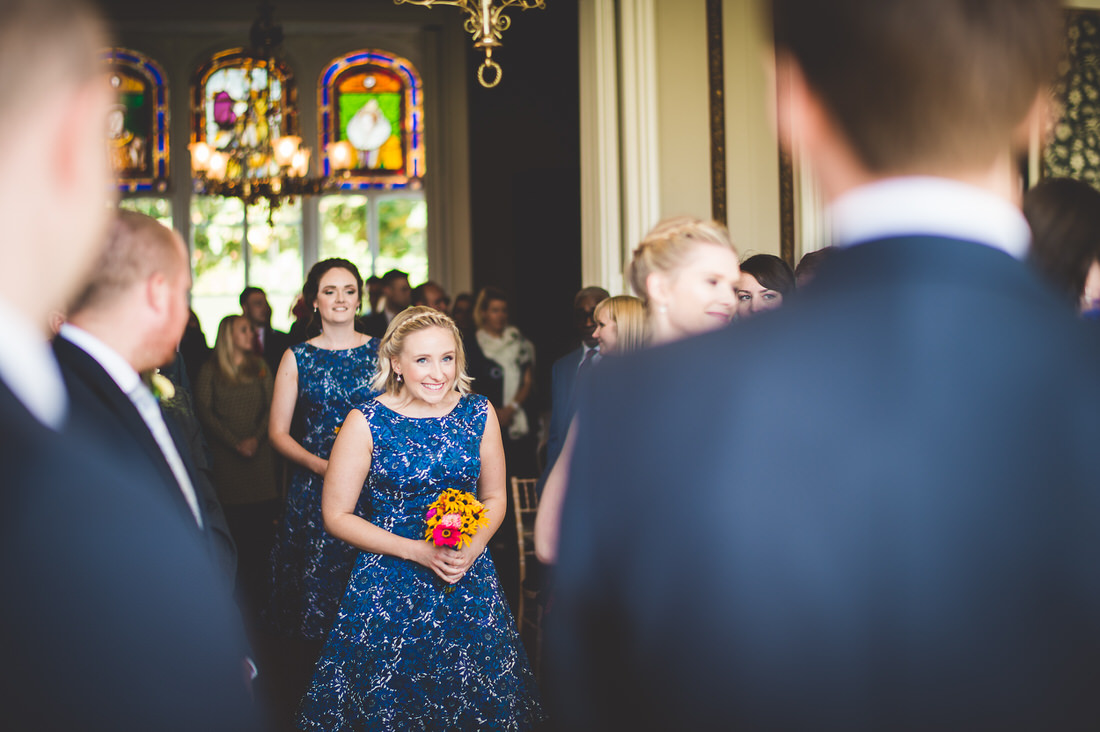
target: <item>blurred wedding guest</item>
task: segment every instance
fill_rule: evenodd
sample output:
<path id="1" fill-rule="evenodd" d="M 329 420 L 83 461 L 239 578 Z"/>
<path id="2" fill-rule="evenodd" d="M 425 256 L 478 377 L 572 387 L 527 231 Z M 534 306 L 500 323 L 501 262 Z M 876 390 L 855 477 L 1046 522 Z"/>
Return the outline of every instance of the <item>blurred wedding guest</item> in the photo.
<path id="1" fill-rule="evenodd" d="M 379 304 L 383 296 L 382 285 L 382 278 L 372 274 L 366 281 L 366 287 L 368 295 L 368 307 L 369 313 L 376 313 L 380 311 Z"/>
<path id="2" fill-rule="evenodd" d="M 252 323 L 254 334 L 254 351 L 268 363 L 270 369 L 273 373 L 278 367 L 284 353 L 289 346 L 289 335 L 271 327 L 272 310 L 264 289 L 250 285 L 241 292 L 239 299 L 243 314 Z"/>
<path id="3" fill-rule="evenodd" d="M 189 311 L 188 321 L 179 346 L 179 352 L 182 357 L 188 381 L 193 380 L 209 356 L 211 350 L 207 344 L 206 338 L 196 313 L 193 309 Z"/>
<path id="4" fill-rule="evenodd" d="M 268 436 L 268 421 L 273 391 L 273 377 L 264 360 L 253 351 L 254 333 L 250 319 L 241 315 L 229 315 L 219 323 L 213 356 L 198 373 L 194 388 L 197 415 L 208 439 L 212 453 L 213 482 L 238 551 L 237 589 L 252 617 L 258 612 L 267 595 L 268 561 L 273 541 L 274 523 L 278 514 L 278 494 L 274 456 Z"/>
<path id="5" fill-rule="evenodd" d="M 0 132 L 0 218 L 4 223 L 0 277 L 0 429 L 0 448 L 6 504 L 0 524 L 0 584 L 5 590 L 0 616 L 0 706 L 7 729 L 58 731 L 79 729 L 250 730 L 259 728 L 238 652 L 244 640 L 238 617 L 192 517 L 179 515 L 172 498 L 152 488 L 153 472 L 100 450 L 90 435 L 65 427 L 69 404 L 61 374 L 44 335 L 50 312 L 65 308 L 100 249 L 109 218 L 110 182 L 102 125 L 113 99 L 97 70 L 100 50 L 110 44 L 93 9 L 76 0 L 0 0 Z"/>
<path id="6" fill-rule="evenodd" d="M 303 290 L 304 299 L 312 305 L 314 325 L 320 325 L 320 334 L 287 350 L 276 376 L 269 423 L 271 445 L 293 465 L 283 518 L 278 528 L 272 558 L 273 578 L 272 599 L 265 611 L 265 619 L 274 630 L 282 635 L 309 640 L 321 640 L 328 633 L 358 550 L 324 531 L 321 514 L 321 488 L 335 436 L 349 411 L 373 396 L 371 382 L 377 367 L 378 340 L 354 330 L 356 315 L 362 304 L 363 283 L 357 268 L 347 260 L 335 258 L 319 262 L 310 269 Z M 305 431 L 300 442 L 289 433 L 296 407 L 303 412 Z"/>
<path id="7" fill-rule="evenodd" d="M 173 500 L 182 518 L 190 517 L 224 571 L 227 589 L 232 587 L 237 553 L 220 505 L 208 477 L 201 474 L 191 444 L 174 419 L 167 419 L 161 402 L 170 400 L 176 389 L 163 377 L 153 380 L 150 375 L 162 365 L 177 361 L 176 349 L 186 327 L 191 279 L 187 251 L 178 235 L 149 216 L 120 209 L 109 231 L 106 248 L 97 260 L 84 287 L 70 304 L 68 320 L 54 341 L 54 350 L 72 399 L 72 421 L 95 432 L 105 450 L 156 471 L 159 480 L 149 486 Z"/>
<path id="8" fill-rule="evenodd" d="M 486 357 L 477 341 L 477 326 L 474 320 L 474 309 L 475 299 L 471 293 L 461 293 L 455 296 L 451 310 L 451 315 L 462 336 L 467 365 L 467 373 L 471 380 L 471 387 L 473 391 L 488 398 L 492 404 L 501 404 L 503 391 L 503 371 L 499 365 Z"/>
<path id="9" fill-rule="evenodd" d="M 461 293 L 455 296 L 451 307 L 450 314 L 462 334 L 473 333 L 476 329 L 476 325 L 473 314 L 475 300 L 472 294 L 468 293 Z"/>
<path id="10" fill-rule="evenodd" d="M 416 306 L 425 306 L 430 307 L 440 312 L 447 313 L 450 308 L 450 302 L 443 288 L 438 284 L 432 281 L 428 281 L 418 286 L 412 290 L 410 298 L 411 305 Z"/>
<path id="11" fill-rule="evenodd" d="M 817 176 L 839 251 L 821 269 L 812 286 L 767 318 L 600 365 L 578 418 L 578 435 L 562 522 L 553 622 L 548 629 L 556 723 L 568 730 L 641 729 L 1092 729 L 1100 725 L 1099 666 L 1100 450 L 1100 344 L 1025 263 L 1030 231 L 1015 201 L 1012 146 L 1025 144 L 1030 120 L 1041 111 L 1064 41 L 1060 4 L 1045 0 L 772 0 L 782 141 L 797 135 L 799 153 Z"/>
<path id="12" fill-rule="evenodd" d="M 599 343 L 594 334 L 595 327 L 594 314 L 596 305 L 610 296 L 605 289 L 593 286 L 584 288 L 575 294 L 573 304 L 573 325 L 580 346 L 554 362 L 552 369 L 551 408 L 547 446 L 547 459 L 537 488 L 540 495 L 544 483 L 559 455 L 575 410 L 573 397 L 577 380 L 582 370 L 586 372 L 599 361 L 601 351 Z"/>
<path id="13" fill-rule="evenodd" d="M 291 314 L 293 321 L 288 333 L 288 346 L 297 344 L 311 337 L 307 332 L 308 325 L 312 317 L 312 308 L 300 293 L 295 299 L 294 304 L 291 309 Z"/>
<path id="14" fill-rule="evenodd" d="M 1070 178 L 1045 178 L 1024 195 L 1023 211 L 1033 232 L 1029 259 L 1046 280 L 1078 310 L 1084 312 L 1096 309 L 1100 304 L 1100 193 L 1088 183 Z"/>
<path id="15" fill-rule="evenodd" d="M 474 316 L 477 325 L 476 340 L 485 356 L 500 367 L 504 379 L 500 404 L 494 404 L 500 420 L 510 475 L 533 475 L 535 467 L 535 449 L 533 437 L 524 405 L 532 395 L 534 383 L 535 350 L 533 344 L 521 334 L 519 329 L 509 323 L 509 302 L 506 294 L 498 288 L 486 287 L 481 290 L 475 303 Z"/>
<path id="16" fill-rule="evenodd" d="M 794 271 L 796 286 L 796 290 L 804 287 L 810 283 L 825 260 L 829 258 L 836 250 L 832 246 L 828 246 L 821 249 L 805 253 L 801 258 L 796 266 Z"/>
<path id="17" fill-rule="evenodd" d="M 728 324 L 734 315 L 736 304 L 734 291 L 739 275 L 737 254 L 725 227 L 715 221 L 704 221 L 687 217 L 675 217 L 663 221 L 651 230 L 635 250 L 627 274 L 633 289 L 646 303 L 650 321 L 650 337 L 654 343 L 662 343 L 719 328 Z"/>
<path id="18" fill-rule="evenodd" d="M 640 298 L 625 295 L 602 299 L 596 307 L 593 316 L 596 325 L 594 331 L 601 355 L 618 357 L 632 353 L 647 345 L 648 340 L 647 317 L 644 303 Z M 534 531 L 534 543 L 536 556 L 543 564 L 553 564 L 556 560 L 561 509 L 567 489 L 568 473 L 575 440 L 575 430 L 570 426 L 559 460 L 549 472 L 539 502 Z"/>
<path id="19" fill-rule="evenodd" d="M 389 323 L 396 314 L 410 306 L 411 290 L 407 273 L 397 269 L 391 269 L 381 277 L 381 295 L 382 299 L 379 303 L 379 309 L 362 319 L 363 332 L 375 338 L 381 338 L 384 334 Z"/>
<path id="20" fill-rule="evenodd" d="M 535 681 L 486 545 L 504 520 L 506 500 L 505 460 L 495 412 L 484 397 L 469 392 L 460 335 L 449 316 L 428 307 L 414 307 L 396 315 L 379 348 L 379 372 L 374 384 L 380 395 L 357 404 L 345 421 L 335 444 L 324 483 L 323 514 L 327 530 L 360 550 L 336 623 L 329 636 L 299 714 L 300 729 L 327 732 L 334 729 L 411 730 L 530 730 L 544 718 Z M 438 546 L 424 540 L 425 515 L 444 489 L 471 492 L 487 509 L 486 523 L 459 547 Z M 362 493 L 367 493 L 373 510 L 368 521 L 356 511 Z"/>
<path id="21" fill-rule="evenodd" d="M 795 291 L 796 282 L 794 273 L 784 260 L 776 256 L 768 254 L 758 254 L 749 257 L 739 264 L 741 273 L 735 289 L 737 300 L 737 316 L 742 319 L 750 317 L 757 313 L 778 308 L 786 297 Z"/>

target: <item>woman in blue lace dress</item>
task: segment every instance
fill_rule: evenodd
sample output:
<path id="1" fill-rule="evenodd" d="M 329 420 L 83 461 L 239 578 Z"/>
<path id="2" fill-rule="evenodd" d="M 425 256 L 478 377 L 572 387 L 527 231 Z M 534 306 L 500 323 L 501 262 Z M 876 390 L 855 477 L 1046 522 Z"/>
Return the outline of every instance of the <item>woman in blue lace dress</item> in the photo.
<path id="1" fill-rule="evenodd" d="M 324 531 L 321 514 L 321 490 L 330 452 L 340 425 L 351 409 L 372 397 L 371 383 L 376 373 L 378 341 L 355 331 L 355 317 L 361 304 L 362 280 L 355 265 L 343 259 L 328 259 L 313 266 L 303 289 L 304 301 L 312 303 L 314 324 L 320 324 L 320 334 L 286 351 L 275 380 L 269 427 L 271 443 L 293 465 L 283 521 L 278 529 L 273 554 L 273 591 L 264 619 L 279 634 L 311 640 L 323 640 L 330 628 L 358 551 Z M 290 433 L 296 406 L 302 416 L 305 430 L 300 443 Z"/>
<path id="2" fill-rule="evenodd" d="M 417 306 L 396 316 L 382 342 L 376 386 L 386 392 L 348 415 L 334 448 L 324 487 L 323 512 L 329 531 L 362 550 L 300 711 L 299 725 L 306 730 L 525 730 L 544 719 L 536 685 L 486 546 L 503 519 L 506 503 L 504 457 L 498 421 L 486 398 L 469 392 L 460 335 L 450 318 L 433 310 Z M 488 510 L 488 522 L 463 549 L 440 548 L 424 540 L 425 515 L 430 504 L 447 488 L 474 492 Z M 361 492 L 369 495 L 371 511 L 368 521 L 355 514 Z"/>

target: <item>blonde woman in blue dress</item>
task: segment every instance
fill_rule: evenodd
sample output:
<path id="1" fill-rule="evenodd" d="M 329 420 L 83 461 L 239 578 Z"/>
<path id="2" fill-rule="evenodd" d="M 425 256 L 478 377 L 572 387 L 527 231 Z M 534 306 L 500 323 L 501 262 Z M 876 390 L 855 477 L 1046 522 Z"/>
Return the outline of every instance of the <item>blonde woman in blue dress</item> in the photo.
<path id="1" fill-rule="evenodd" d="M 300 711 L 299 724 L 305 730 L 526 730 L 544 718 L 535 682 L 486 546 L 503 519 L 506 505 L 504 452 L 496 413 L 484 397 L 470 393 L 461 338 L 450 317 L 426 307 L 413 307 L 394 317 L 379 348 L 379 373 L 374 385 L 385 392 L 351 412 L 339 432 L 325 477 L 322 508 L 326 530 L 362 551 Z M 488 510 L 488 523 L 460 550 L 436 546 L 424 540 L 427 507 L 447 488 L 473 492 Z M 355 514 L 362 492 L 368 495 L 371 514 L 365 519 Z"/>

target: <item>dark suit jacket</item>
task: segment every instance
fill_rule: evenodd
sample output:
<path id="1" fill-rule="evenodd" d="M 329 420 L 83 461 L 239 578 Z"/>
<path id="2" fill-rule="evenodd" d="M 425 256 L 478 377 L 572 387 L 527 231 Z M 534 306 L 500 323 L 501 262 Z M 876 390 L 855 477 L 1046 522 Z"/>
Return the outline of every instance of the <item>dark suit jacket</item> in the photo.
<path id="1" fill-rule="evenodd" d="M 291 338 L 288 334 L 269 327 L 265 330 L 263 346 L 263 358 L 270 368 L 273 376 L 277 373 L 279 364 L 286 350 L 291 344 Z M 197 372 L 189 375 L 193 379 L 197 376 Z"/>
<path id="2" fill-rule="evenodd" d="M 575 412 L 574 389 L 578 370 L 584 352 L 583 345 L 555 361 L 552 368 L 551 415 L 548 433 L 546 464 L 538 483 L 538 491 L 540 495 L 544 483 L 560 454 Z"/>
<path id="3" fill-rule="evenodd" d="M 106 452 L 125 462 L 144 462 L 157 477 L 155 485 L 178 510 L 183 517 L 189 518 L 197 531 L 192 512 L 166 459 L 137 409 L 105 370 L 88 353 L 59 335 L 54 342 L 54 349 L 71 397 L 71 431 L 77 432 Z M 202 534 L 209 545 L 212 556 L 222 569 L 228 588 L 233 586 L 236 563 L 236 549 L 214 488 L 208 475 L 197 469 L 191 454 L 191 446 L 173 419 L 165 420 L 195 489 L 204 523 Z"/>
<path id="4" fill-rule="evenodd" d="M 711 334 L 602 365 L 585 396 L 562 529 L 557 589 L 547 644 L 562 729 L 1097 729 L 1100 724 L 1100 354 L 1094 335 L 1019 262 L 996 250 L 969 242 L 914 236 L 855 246 L 830 258 L 810 287 L 779 310 Z"/>
<path id="5" fill-rule="evenodd" d="M 247 693 L 238 649 L 245 644 L 239 618 L 221 584 L 192 518 L 184 518 L 162 491 L 150 490 L 147 482 L 156 478 L 144 464 L 120 461 L 73 436 L 58 436 L 35 421 L 4 385 L 0 383 L 0 459 L 5 508 L 0 519 L 0 583 L 5 597 L 0 607 L 0 702 L 7 730 L 253 730 L 261 728 Z"/>
<path id="6" fill-rule="evenodd" d="M 359 322 L 361 323 L 363 332 L 370 336 L 380 338 L 384 336 L 389 322 L 384 312 L 372 313 L 361 318 Z"/>

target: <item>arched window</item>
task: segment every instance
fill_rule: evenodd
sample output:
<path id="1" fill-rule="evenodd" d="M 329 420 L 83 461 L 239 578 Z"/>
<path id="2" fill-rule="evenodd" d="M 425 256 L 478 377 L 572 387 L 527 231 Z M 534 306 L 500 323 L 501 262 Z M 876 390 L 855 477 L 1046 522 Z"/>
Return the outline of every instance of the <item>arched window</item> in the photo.
<path id="1" fill-rule="evenodd" d="M 319 86 L 320 149 L 324 154 L 322 175 L 342 177 L 340 188 L 346 190 L 419 188 L 424 171 L 422 90 L 419 75 L 407 60 L 381 50 L 363 50 L 347 54 L 333 61 L 322 74 Z"/>
<path id="2" fill-rule="evenodd" d="M 423 191 L 425 167 L 423 96 L 419 74 L 409 61 L 383 50 L 369 49 L 348 53 L 332 61 L 321 74 L 318 86 L 318 116 L 322 175 L 331 180 L 328 189 L 342 192 L 322 197 L 320 204 L 319 259 L 336 256 L 353 260 L 365 275 L 380 275 L 394 267 L 407 272 L 414 286 L 428 279 L 427 232 L 427 209 Z"/>
<path id="3" fill-rule="evenodd" d="M 109 154 L 119 191 L 126 193 L 165 193 L 168 187 L 169 154 L 168 133 L 168 91 L 165 73 L 155 61 L 137 51 L 121 48 L 110 48 L 101 53 L 101 61 L 107 70 L 109 82 L 118 95 L 108 117 Z"/>
<path id="4" fill-rule="evenodd" d="M 209 338 L 223 315 L 240 311 L 238 296 L 245 286 L 258 286 L 266 290 L 273 312 L 272 325 L 285 331 L 291 322 L 290 311 L 303 280 L 302 199 L 284 200 L 272 211 L 266 198 L 246 207 L 241 198 L 202 195 L 201 190 L 191 197 L 191 253 L 193 278 L 192 305 Z M 268 139 L 297 133 L 295 86 L 290 69 L 278 61 L 274 63 L 238 48 L 217 53 L 197 70 L 191 82 L 191 142 L 204 142 L 215 150 L 260 146 Z M 274 115 L 258 114 L 267 111 L 274 104 L 279 111 Z M 239 171 L 229 169 L 228 177 L 238 177 Z"/>

